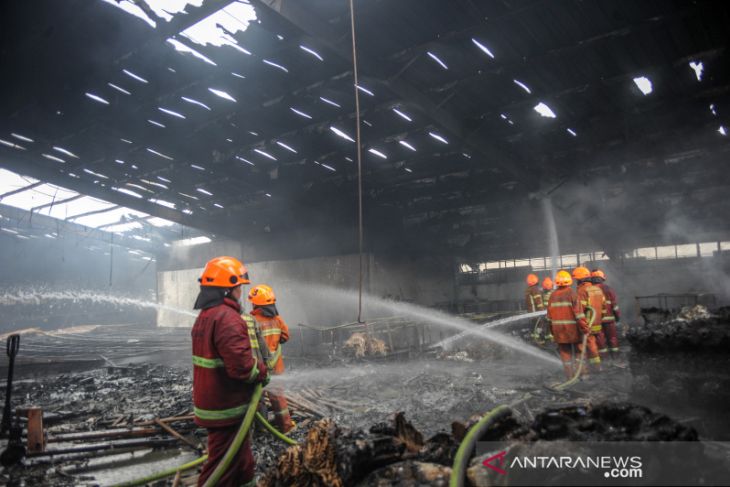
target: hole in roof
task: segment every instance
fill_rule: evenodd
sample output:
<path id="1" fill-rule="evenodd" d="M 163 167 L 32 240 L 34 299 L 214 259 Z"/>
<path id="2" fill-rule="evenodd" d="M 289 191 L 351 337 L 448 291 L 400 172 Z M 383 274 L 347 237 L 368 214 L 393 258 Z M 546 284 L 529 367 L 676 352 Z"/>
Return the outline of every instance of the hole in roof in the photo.
<path id="1" fill-rule="evenodd" d="M 341 130 L 333 126 L 330 126 L 330 130 L 340 137 L 351 142 L 356 142 L 354 139 L 347 134 Z"/>
<path id="2" fill-rule="evenodd" d="M 252 162 L 244 158 L 239 156 L 235 156 L 236 159 L 240 161 L 244 162 L 252 166 L 254 166 L 256 165 Z"/>
<path id="3" fill-rule="evenodd" d="M 429 136 L 442 143 L 447 144 L 448 144 L 448 140 L 446 138 L 439 134 L 434 132 L 429 132 Z"/>
<path id="4" fill-rule="evenodd" d="M 15 133 L 11 133 L 11 136 L 19 140 L 26 142 L 32 143 L 35 141 L 32 139 L 27 137 L 20 134 Z"/>
<path id="5" fill-rule="evenodd" d="M 209 91 L 214 94 L 224 99 L 234 102 L 238 101 L 230 95 L 226 92 L 222 90 L 212 88 L 208 88 Z"/>
<path id="6" fill-rule="evenodd" d="M 230 143 L 233 143 L 233 140 L 230 138 L 226 138 L 226 141 Z"/>
<path id="7" fill-rule="evenodd" d="M 387 155 L 384 153 L 374 148 L 371 148 L 367 151 L 383 159 L 387 159 Z"/>
<path id="8" fill-rule="evenodd" d="M 268 153 L 264 151 L 257 148 L 253 151 L 271 160 L 276 161 L 278 160 L 275 157 Z"/>
<path id="9" fill-rule="evenodd" d="M 727 132 L 724 126 L 721 125 L 718 130 L 718 131 L 721 135 L 726 136 L 727 134 Z"/>
<path id="10" fill-rule="evenodd" d="M 164 113 L 174 117 L 182 119 L 186 119 L 187 118 L 183 115 L 179 113 L 169 109 L 161 107 L 158 107 L 158 111 L 159 110 Z"/>
<path id="11" fill-rule="evenodd" d="M 709 108 L 711 112 L 714 116 L 717 116 L 718 114 L 716 110 L 716 106 L 714 104 L 710 104 L 709 107 Z"/>
<path id="12" fill-rule="evenodd" d="M 199 165 L 194 164 L 190 164 L 191 167 L 197 170 L 201 171 L 205 171 L 206 169 L 203 167 Z"/>
<path id="13" fill-rule="evenodd" d="M 108 85 L 109 86 L 117 91 L 127 95 L 131 95 L 131 92 L 130 92 L 123 88 L 114 84 L 109 82 Z"/>
<path id="14" fill-rule="evenodd" d="M 203 3 L 204 0 L 144 0 L 149 6 L 152 11 L 159 17 L 169 22 L 178 14 L 187 14 L 185 8 L 189 5 L 200 7 Z"/>
<path id="15" fill-rule="evenodd" d="M 84 95 L 92 100 L 105 105 L 109 105 L 111 103 L 110 102 L 103 98 L 99 96 L 92 93 L 86 92 Z"/>
<path id="16" fill-rule="evenodd" d="M 634 82 L 639 89 L 645 96 L 650 94 L 653 90 L 653 85 L 649 78 L 641 76 L 643 77 L 639 77 L 633 78 Z"/>
<path id="17" fill-rule="evenodd" d="M 201 60 L 210 65 L 217 66 L 217 64 L 212 60 L 198 51 L 186 45 L 180 41 L 176 39 L 172 38 L 168 38 L 166 42 L 172 45 L 176 51 L 184 55 L 189 54 L 196 58 Z"/>
<path id="18" fill-rule="evenodd" d="M 444 70 L 448 70 L 448 66 L 437 56 L 433 53 L 429 51 L 427 51 L 427 55 L 433 60 L 441 66 Z"/>
<path id="19" fill-rule="evenodd" d="M 505 120 L 508 124 L 513 125 L 514 125 L 514 122 L 510 119 L 509 118 L 506 114 L 501 113 L 500 116 L 503 120 Z"/>
<path id="20" fill-rule="evenodd" d="M 275 63 L 272 61 L 265 59 L 263 59 L 263 62 L 266 64 L 281 70 L 287 73 L 289 72 L 287 68 L 279 64 Z"/>
<path id="21" fill-rule="evenodd" d="M 400 140 L 402 141 L 399 141 L 399 144 L 407 148 L 412 151 L 416 151 L 416 148 L 412 145 L 404 140 Z"/>
<path id="22" fill-rule="evenodd" d="M 163 200 L 157 199 L 150 199 L 149 201 L 155 204 L 157 204 L 171 209 L 175 209 L 176 207 L 174 203 Z"/>
<path id="23" fill-rule="evenodd" d="M 67 162 L 65 160 L 50 154 L 44 153 L 41 155 L 46 158 L 57 162 L 63 163 Z"/>
<path id="24" fill-rule="evenodd" d="M 199 201 L 199 198 L 196 196 L 195 196 L 180 192 L 177 193 L 184 197 L 198 201 Z"/>
<path id="25" fill-rule="evenodd" d="M 243 75 L 233 72 L 230 73 L 235 77 L 243 79 L 245 79 L 245 75 L 244 77 Z"/>
<path id="26" fill-rule="evenodd" d="M 495 57 L 494 55 L 488 47 L 474 38 L 471 39 L 471 40 L 473 44 L 477 46 L 480 50 L 486 54 L 491 58 L 494 59 Z"/>
<path id="27" fill-rule="evenodd" d="M 333 167 L 327 164 L 321 163 L 317 163 L 326 169 L 333 172 L 336 172 L 336 169 Z M 315 162 L 317 162 L 316 160 Z"/>
<path id="28" fill-rule="evenodd" d="M 285 149 L 291 152 L 296 154 L 298 152 L 290 146 L 280 141 L 276 141 L 276 144 Z"/>
<path id="29" fill-rule="evenodd" d="M 533 109 L 542 116 L 548 118 L 556 118 L 556 114 L 553 111 L 549 106 L 542 102 L 538 103 Z"/>
<path id="30" fill-rule="evenodd" d="M 88 174 L 104 179 L 109 179 L 108 176 L 104 175 L 105 174 L 98 173 L 86 168 L 84 168 L 83 171 Z"/>
<path id="31" fill-rule="evenodd" d="M 269 193 L 265 193 L 265 197 L 266 196 L 270 198 L 273 196 Z"/>
<path id="32" fill-rule="evenodd" d="M 151 148 L 146 148 L 147 151 L 153 154 L 168 160 L 174 160 L 173 158 L 160 152 L 155 150 Z"/>
<path id="33" fill-rule="evenodd" d="M 276 36 L 278 40 L 282 41 L 284 40 L 284 36 L 280 35 L 282 34 L 277 34 Z"/>
<path id="34" fill-rule="evenodd" d="M 161 128 L 165 128 L 167 127 L 163 124 L 159 122 L 150 119 L 146 120 L 151 124 L 157 126 Z"/>
<path id="35" fill-rule="evenodd" d="M 468 159 L 471 159 L 472 157 L 471 155 L 465 152 L 464 153 L 463 151 L 462 156 Z"/>
<path id="36" fill-rule="evenodd" d="M 302 45 L 298 46 L 304 51 L 310 54 L 318 59 L 318 60 L 323 61 L 323 59 L 321 55 L 312 49 Z"/>
<path id="37" fill-rule="evenodd" d="M 408 115 L 400 110 L 396 108 L 392 108 L 392 111 L 408 122 L 412 122 L 412 118 Z"/>
<path id="38" fill-rule="evenodd" d="M 567 128 L 566 131 L 571 135 L 574 137 L 578 136 L 577 135 L 577 133 L 572 129 L 571 128 Z"/>
<path id="39" fill-rule="evenodd" d="M 524 83 L 518 80 L 514 79 L 513 78 L 513 82 L 522 89 L 529 94 L 531 94 L 531 91 L 529 87 Z"/>
<path id="40" fill-rule="evenodd" d="M 68 156 L 71 157 L 78 159 L 79 157 L 75 154 L 68 150 L 62 147 L 57 146 L 53 146 L 53 150 L 57 150 L 56 151 Z"/>
<path id="41" fill-rule="evenodd" d="M 413 171 L 409 168 L 405 167 L 407 168 L 404 168 L 406 172 L 412 173 Z"/>
<path id="42" fill-rule="evenodd" d="M 148 82 L 147 80 L 136 74 L 126 69 L 121 70 L 131 78 L 143 83 L 147 84 Z"/>
<path id="43" fill-rule="evenodd" d="M 133 142 L 127 139 L 121 138 L 120 140 L 125 143 L 130 144 L 134 143 Z"/>
<path id="44" fill-rule="evenodd" d="M 295 108 L 291 107 L 290 106 L 290 110 L 299 115 L 303 117 L 308 119 L 312 119 L 312 116 Z"/>
<path id="45" fill-rule="evenodd" d="M 338 108 L 341 108 L 341 106 L 337 103 L 331 100 L 320 96 L 320 100 L 330 105 L 334 106 Z"/>
<path id="46" fill-rule="evenodd" d="M 136 198 L 142 198 L 142 195 L 134 191 L 130 190 L 126 188 L 114 187 L 112 187 L 112 190 L 135 197 Z"/>
<path id="47" fill-rule="evenodd" d="M 347 157 L 346 155 L 345 160 L 349 162 L 353 162 L 353 159 L 349 157 Z"/>
<path id="48" fill-rule="evenodd" d="M 371 123 L 368 121 L 364 119 L 362 121 L 363 124 L 368 126 L 369 127 L 373 127 L 372 123 Z"/>
<path id="49" fill-rule="evenodd" d="M 247 30 L 251 22 L 257 19 L 254 7 L 247 2 L 236 1 L 231 3 L 181 32 L 181 35 L 189 39 L 194 43 L 205 46 L 210 45 L 218 47 L 229 46 L 247 55 L 251 55 L 251 52 L 239 45 L 234 36 L 238 31 L 243 32 Z"/>
<path id="50" fill-rule="evenodd" d="M 356 84 L 355 87 L 359 90 L 369 95 L 370 96 L 374 96 L 374 93 L 368 89 Z"/>
<path id="51" fill-rule="evenodd" d="M 119 159 L 115 159 L 115 162 L 119 164 L 125 164 L 125 161 Z"/>
<path id="52" fill-rule="evenodd" d="M 224 209 L 224 205 L 223 207 L 222 205 L 218 203 L 214 203 L 213 206 L 218 207 L 216 208 Z"/>
<path id="53" fill-rule="evenodd" d="M 146 179 L 141 179 L 139 180 L 145 184 L 165 189 L 169 189 L 170 188 L 166 185 L 155 181 L 151 181 Z"/>
<path id="54" fill-rule="evenodd" d="M 690 68 L 693 70 L 698 81 L 701 81 L 702 79 L 704 68 L 703 62 L 699 62 L 693 61 L 689 63 Z"/>
<path id="55" fill-rule="evenodd" d="M 260 135 L 258 133 L 253 131 L 249 131 L 248 133 L 252 135 L 256 136 Z"/>
<path id="56" fill-rule="evenodd" d="M 134 16 L 142 20 L 147 23 L 150 27 L 156 28 L 156 22 L 149 17 L 145 11 L 131 0 L 122 0 L 118 1 L 112 0 L 103 0 L 104 2 L 122 10 L 129 14 Z"/>
<path id="57" fill-rule="evenodd" d="M 154 192 L 145 187 L 135 183 L 125 183 L 126 186 L 132 187 L 139 190 L 150 193 L 154 193 Z"/>
<path id="58" fill-rule="evenodd" d="M 19 150 L 26 150 L 26 148 L 20 145 L 13 142 L 2 139 L 0 139 L 0 144 L 4 145 L 11 148 Z"/>
<path id="59" fill-rule="evenodd" d="M 156 176 L 159 180 L 167 183 L 171 183 L 172 181 L 164 177 L 160 176 Z"/>
<path id="60" fill-rule="evenodd" d="M 212 109 L 211 108 L 202 102 L 199 101 L 194 99 L 182 96 L 181 99 L 186 102 L 195 105 L 199 106 L 206 109 L 210 111 Z"/>
<path id="61" fill-rule="evenodd" d="M 175 73 L 176 73 L 176 70 L 170 67 L 167 68 L 170 72 Z"/>
<path id="62" fill-rule="evenodd" d="M 197 191 L 200 193 L 204 194 L 208 196 L 213 196 L 213 193 L 210 192 L 203 188 L 196 188 L 196 192 Z"/>

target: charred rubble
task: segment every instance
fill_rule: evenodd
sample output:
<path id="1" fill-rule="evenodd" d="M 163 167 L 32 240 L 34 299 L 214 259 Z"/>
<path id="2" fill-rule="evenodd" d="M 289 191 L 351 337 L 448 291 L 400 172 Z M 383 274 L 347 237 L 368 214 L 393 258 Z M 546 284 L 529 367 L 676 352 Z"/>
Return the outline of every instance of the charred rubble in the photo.
<path id="1" fill-rule="evenodd" d="M 702 430 L 711 431 L 716 438 L 730 439 L 730 423 L 726 416 L 727 405 L 730 401 L 730 308 L 722 308 L 712 313 L 702 306 L 682 308 L 678 313 L 653 308 L 641 310 L 645 324 L 631 327 L 626 335 L 631 347 L 629 361 L 633 377 L 632 397 L 643 402 L 666 404 L 670 411 L 682 416 L 702 418 L 696 426 Z"/>

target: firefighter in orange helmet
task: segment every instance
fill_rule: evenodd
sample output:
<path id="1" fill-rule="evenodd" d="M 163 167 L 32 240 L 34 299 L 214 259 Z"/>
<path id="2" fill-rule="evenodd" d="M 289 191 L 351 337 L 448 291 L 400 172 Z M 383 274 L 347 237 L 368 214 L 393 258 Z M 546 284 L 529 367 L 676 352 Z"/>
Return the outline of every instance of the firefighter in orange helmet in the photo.
<path id="1" fill-rule="evenodd" d="M 572 287 L 572 277 L 567 271 L 562 270 L 557 273 L 555 283 L 557 287 L 551 295 L 547 307 L 547 318 L 551 328 L 565 372 L 567 378 L 572 378 L 575 372 L 573 356 L 575 348 L 580 354 L 582 345 L 582 332 L 579 320 L 584 315 L 576 292 Z"/>
<path id="2" fill-rule="evenodd" d="M 539 279 L 536 274 L 529 274 L 526 279 L 527 286 L 525 293 L 526 308 L 528 312 L 544 311 L 544 304 L 542 298 L 542 294 L 538 285 Z"/>
<path id="3" fill-rule="evenodd" d="M 250 283 L 246 267 L 237 259 L 225 256 L 209 260 L 200 278 L 200 292 L 193 308 L 201 310 L 191 331 L 193 360 L 193 391 L 194 417 L 196 424 L 208 430 L 208 459 L 203 466 L 198 482 L 201 486 L 211 475 L 234 440 L 254 392 L 257 383 L 268 383 L 268 372 L 265 364 L 259 361 L 252 344 L 255 337 L 250 337 L 241 312 L 242 285 Z M 243 485 L 254 481 L 255 463 L 249 437 L 244 442 L 218 483 L 219 486 Z"/>
<path id="4" fill-rule="evenodd" d="M 253 306 L 251 313 L 258 326 L 260 334 L 271 354 L 267 364 L 272 374 L 277 375 L 284 374 L 284 365 L 281 349 L 281 345 L 287 342 L 289 338 L 289 328 L 280 316 L 276 307 L 276 297 L 272 288 L 267 285 L 257 285 L 250 290 L 248 297 Z M 283 387 L 273 384 L 267 388 L 267 395 L 271 404 L 275 419 L 274 423 L 281 432 L 286 433 L 294 427 L 289 411 Z"/>
<path id="5" fill-rule="evenodd" d="M 620 320 L 620 311 L 617 296 L 613 288 L 605 283 L 606 277 L 605 273 L 600 269 L 594 269 L 591 273 L 593 283 L 603 291 L 606 301 L 605 312 L 603 316 L 602 323 L 603 331 L 608 342 L 608 350 L 614 359 L 618 358 L 619 351 L 619 345 L 617 329 L 617 324 Z"/>
<path id="6" fill-rule="evenodd" d="M 586 346 L 589 366 L 594 371 L 601 371 L 601 361 L 600 354 L 607 352 L 606 348 L 605 337 L 602 330 L 602 319 L 605 307 L 605 298 L 601 289 L 593 284 L 590 271 L 585 266 L 579 266 L 573 270 L 572 277 L 577 281 L 577 293 L 581 310 L 580 316 L 578 316 L 579 323 L 583 332 L 588 335 Z"/>

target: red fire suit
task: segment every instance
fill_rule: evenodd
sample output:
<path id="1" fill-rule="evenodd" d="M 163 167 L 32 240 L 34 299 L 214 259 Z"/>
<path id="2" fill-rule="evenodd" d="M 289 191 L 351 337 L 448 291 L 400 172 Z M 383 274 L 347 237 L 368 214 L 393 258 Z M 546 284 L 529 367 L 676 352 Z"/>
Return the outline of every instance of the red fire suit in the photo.
<path id="1" fill-rule="evenodd" d="M 240 304 L 229 298 L 225 298 L 222 303 L 202 309 L 192 329 L 193 370 L 193 395 L 195 423 L 208 429 L 208 460 L 204 465 L 198 481 L 199 486 L 210 476 L 232 442 L 248 407 L 256 383 L 265 381 L 267 377 L 266 365 L 258 361 L 252 350 L 246 325 L 240 314 Z M 253 482 L 255 462 L 248 438 L 217 485 L 222 486 L 239 486 Z"/>
<path id="2" fill-rule="evenodd" d="M 604 333 L 608 342 L 608 350 L 613 354 L 619 352 L 619 345 L 617 329 L 617 323 L 620 319 L 620 312 L 617 295 L 611 287 L 604 283 L 598 283 L 597 286 L 602 289 L 606 299 L 605 305 L 605 313 L 602 319 L 602 324 Z"/>
<path id="3" fill-rule="evenodd" d="M 257 308 L 250 312 L 258 324 L 262 338 L 266 343 L 272 356 L 268 365 L 274 375 L 282 375 L 285 369 L 281 349 L 281 345 L 289 340 L 289 330 L 287 325 L 279 315 L 267 317 L 265 308 Z M 275 419 L 274 421 L 277 428 L 284 433 L 292 429 L 293 425 L 283 387 L 271 384 L 267 389 L 266 393 L 271 404 Z"/>
<path id="4" fill-rule="evenodd" d="M 555 289 L 550 297 L 547 308 L 547 316 L 555 342 L 556 342 L 565 373 L 567 378 L 572 378 L 574 374 L 573 361 L 573 347 L 577 347 L 577 352 L 581 354 L 582 346 L 582 335 L 588 331 L 584 313 L 576 292 L 569 285 Z"/>
<path id="5" fill-rule="evenodd" d="M 540 311 L 545 309 L 542 296 L 541 288 L 537 285 L 533 285 L 528 287 L 525 292 L 525 296 L 526 308 L 528 312 Z"/>
<path id="6" fill-rule="evenodd" d="M 605 299 L 602 290 L 589 281 L 585 281 L 578 284 L 578 289 L 577 293 L 586 324 L 584 329 L 586 333 L 589 333 L 586 352 L 589 359 L 588 361 L 594 370 L 600 370 L 601 366 L 600 352 L 605 348 L 605 337 L 602 330 L 602 319 L 605 303 Z"/>

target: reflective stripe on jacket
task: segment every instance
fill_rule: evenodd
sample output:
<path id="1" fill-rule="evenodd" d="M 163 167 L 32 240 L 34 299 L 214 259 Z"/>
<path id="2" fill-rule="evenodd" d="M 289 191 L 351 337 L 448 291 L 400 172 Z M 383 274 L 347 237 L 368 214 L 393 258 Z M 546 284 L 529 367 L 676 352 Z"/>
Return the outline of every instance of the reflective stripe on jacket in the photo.
<path id="1" fill-rule="evenodd" d="M 261 309 L 254 309 L 251 314 L 258 324 L 261 336 L 268 346 L 269 350 L 272 354 L 269 365 L 274 374 L 280 374 L 284 372 L 285 368 L 282 356 L 281 345 L 289 340 L 289 328 L 280 316 L 268 317 L 263 315 Z"/>
<path id="2" fill-rule="evenodd" d="M 617 295 L 611 287 L 604 283 L 596 284 L 604 293 L 606 300 L 605 313 L 602 322 L 605 323 L 615 322 L 620 316 L 620 312 Z"/>
<path id="3" fill-rule="evenodd" d="M 577 316 L 581 311 L 576 292 L 570 287 L 560 287 L 552 292 L 547 308 L 547 318 L 550 323 L 553 336 L 556 343 L 560 344 L 579 343 L 581 340 L 581 335 L 579 329 L 579 321 Z"/>
<path id="4" fill-rule="evenodd" d="M 598 333 L 602 331 L 602 321 L 605 304 L 605 298 L 601 289 L 590 282 L 586 282 L 579 285 L 577 293 L 580 304 L 586 319 L 591 319 L 588 324 L 591 333 Z M 590 308 L 591 313 L 587 312 Z"/>
<path id="5" fill-rule="evenodd" d="M 525 297 L 526 307 L 528 312 L 533 312 L 543 310 L 545 309 L 543 301 L 541 292 L 539 286 L 535 285 L 527 288 L 525 292 Z"/>
<path id="6" fill-rule="evenodd" d="M 191 332 L 193 358 L 193 396 L 195 423 L 204 427 L 218 427 L 238 424 L 245 413 L 256 383 L 264 380 L 267 373 L 264 364 L 259 364 L 252 350 L 247 328 L 240 314 L 240 305 L 235 301 L 225 297 L 224 303 L 201 310 Z"/>

